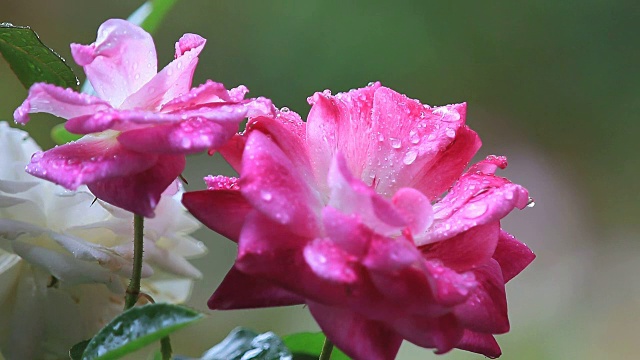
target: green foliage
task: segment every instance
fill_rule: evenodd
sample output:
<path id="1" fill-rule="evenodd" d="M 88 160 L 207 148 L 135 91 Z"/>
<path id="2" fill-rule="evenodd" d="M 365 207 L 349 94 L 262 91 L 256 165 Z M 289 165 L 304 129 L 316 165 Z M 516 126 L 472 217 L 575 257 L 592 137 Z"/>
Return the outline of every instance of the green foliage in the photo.
<path id="1" fill-rule="evenodd" d="M 87 340 L 85 340 L 73 345 L 69 351 L 69 356 L 71 360 L 81 360 L 84 352 L 88 344 L 90 343 L 91 339 Z"/>
<path id="2" fill-rule="evenodd" d="M 175 4 L 178 0 L 150 0 L 146 2 L 133 13 L 129 17 L 127 20 L 138 25 L 150 33 L 153 34 L 169 11 Z"/>
<path id="3" fill-rule="evenodd" d="M 44 82 L 67 88 L 78 89 L 79 83 L 77 78 L 71 69 L 65 62 L 63 58 L 54 51 L 43 44 L 36 33 L 28 27 L 24 26 L 15 26 L 9 23 L 0 23 L 0 52 L 9 64 L 11 68 L 25 88 L 29 88 L 33 84 L 37 82 Z"/>
<path id="4" fill-rule="evenodd" d="M 221 342 L 206 352 L 200 360 L 292 360 L 292 355 L 279 337 L 272 332 L 268 332 L 260 334 L 252 330 L 239 327 L 235 329 Z"/>
<path id="5" fill-rule="evenodd" d="M 156 303 L 132 308 L 122 313 L 102 329 L 91 340 L 87 346 L 82 357 L 83 360 L 96 359 L 104 360 L 109 359 L 116 359 L 161 339 L 166 336 L 203 318 L 203 314 L 182 306 L 160 303 Z"/>
<path id="6" fill-rule="evenodd" d="M 282 337 L 285 344 L 294 355 L 294 360 L 303 360 L 312 358 L 317 359 L 321 352 L 325 339 L 325 335 L 321 332 L 312 333 L 310 332 L 303 332 L 289 335 Z M 350 358 L 335 346 L 331 354 L 331 360 L 350 360 Z"/>

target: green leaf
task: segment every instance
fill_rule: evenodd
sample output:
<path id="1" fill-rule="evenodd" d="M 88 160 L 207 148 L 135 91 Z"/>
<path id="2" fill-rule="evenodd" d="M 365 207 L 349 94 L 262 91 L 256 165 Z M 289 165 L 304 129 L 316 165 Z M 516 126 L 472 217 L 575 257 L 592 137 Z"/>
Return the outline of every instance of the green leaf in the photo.
<path id="1" fill-rule="evenodd" d="M 85 340 L 73 345 L 69 351 L 69 356 L 71 360 L 81 360 L 84 352 L 87 346 L 91 340 L 89 339 L 90 340 Z"/>
<path id="2" fill-rule="evenodd" d="M 178 0 L 149 0 L 131 14 L 127 20 L 138 25 L 148 32 L 153 34 L 169 11 L 175 4 Z"/>
<path id="3" fill-rule="evenodd" d="M 204 315 L 195 311 L 181 306 L 161 303 L 157 303 L 132 308 L 119 315 L 96 334 L 87 346 L 83 355 L 82 360 L 95 359 L 105 360 L 110 359 L 116 359 L 126 354 L 133 352 L 170 334 L 204 317 Z"/>
<path id="4" fill-rule="evenodd" d="M 321 352 L 325 339 L 325 335 L 321 332 L 314 333 L 308 332 L 302 332 L 289 335 L 282 337 L 285 344 L 294 355 L 294 359 L 298 360 L 306 359 L 305 355 L 307 356 L 311 356 L 317 359 Z M 334 347 L 331 356 L 331 360 L 350 360 L 349 357 L 336 347 Z"/>
<path id="5" fill-rule="evenodd" d="M 239 327 L 235 329 L 220 343 L 209 350 L 202 356 L 201 360 L 292 360 L 291 352 L 287 349 L 283 342 L 278 336 L 271 332 L 259 334 L 255 331 Z"/>
<path id="6" fill-rule="evenodd" d="M 43 44 L 36 33 L 28 27 L 24 26 L 15 26 L 9 23 L 0 23 L 0 52 L 9 64 L 11 68 L 25 88 L 29 88 L 33 84 L 37 82 L 44 82 L 67 88 L 72 88 L 76 90 L 79 88 L 79 82 L 72 70 L 65 62 L 63 58 L 54 51 Z"/>
<path id="7" fill-rule="evenodd" d="M 51 136 L 56 144 L 63 144 L 80 139 L 84 135 L 73 134 L 69 132 L 64 128 L 64 124 L 58 124 L 53 127 L 51 131 Z"/>

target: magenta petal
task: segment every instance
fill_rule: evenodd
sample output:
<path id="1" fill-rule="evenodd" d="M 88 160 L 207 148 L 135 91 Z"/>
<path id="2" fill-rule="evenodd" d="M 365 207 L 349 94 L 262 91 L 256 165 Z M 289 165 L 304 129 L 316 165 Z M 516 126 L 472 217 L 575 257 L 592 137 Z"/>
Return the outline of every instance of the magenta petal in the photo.
<path id="1" fill-rule="evenodd" d="M 411 186 L 423 192 L 428 198 L 432 200 L 439 196 L 451 186 L 460 175 L 481 146 L 481 141 L 477 134 L 466 126 L 461 126 L 456 132 L 452 143 L 445 149 L 440 151 L 435 157 L 433 165 L 426 167 L 410 181 Z"/>
<path id="2" fill-rule="evenodd" d="M 249 136 L 244 150 L 240 183 L 242 193 L 253 206 L 275 222 L 289 226 L 289 230 L 300 235 L 315 234 L 318 229 L 319 212 L 321 208 L 321 203 L 308 184 L 301 180 L 298 169 L 294 166 L 290 160 L 276 144 L 260 131 L 252 131 Z"/>
<path id="3" fill-rule="evenodd" d="M 195 153 L 222 146 L 227 141 L 238 131 L 238 124 L 221 124 L 200 118 L 194 118 L 175 124 L 167 124 L 154 126 L 126 131 L 118 136 L 118 140 L 122 145 L 130 150 L 149 153 L 170 154 L 188 154 Z"/>
<path id="4" fill-rule="evenodd" d="M 438 354 L 445 353 L 454 348 L 461 338 L 463 334 L 463 329 L 461 328 L 452 314 L 447 314 L 439 317 L 421 316 L 408 316 L 397 318 L 393 325 L 394 330 L 405 339 L 419 346 L 429 348 L 435 348 Z"/>
<path id="5" fill-rule="evenodd" d="M 162 155 L 157 157 L 157 161 L 155 165 L 148 169 L 137 173 L 125 176 L 110 178 L 90 183 L 88 187 L 96 197 L 113 205 L 143 216 L 150 218 L 155 217 L 154 210 L 162 194 L 169 185 L 180 175 L 184 168 L 186 161 L 184 155 Z"/>
<path id="6" fill-rule="evenodd" d="M 183 109 L 192 107 L 199 104 L 219 102 L 239 102 L 243 100 L 242 98 L 238 99 L 237 97 L 232 99 L 229 91 L 225 88 L 223 84 L 207 80 L 205 83 L 188 91 L 188 93 L 178 96 L 163 105 L 161 109 L 164 112 L 172 112 Z M 247 91 L 239 93 L 243 95 L 248 91 L 244 85 L 242 88 Z"/>
<path id="7" fill-rule="evenodd" d="M 380 322 L 373 321 L 344 308 L 328 306 L 308 301 L 309 309 L 322 330 L 331 341 L 348 356 L 354 359 L 381 360 L 391 360 L 395 358 L 403 339 L 386 325 Z"/>
<path id="8" fill-rule="evenodd" d="M 48 151 L 35 153 L 25 170 L 33 175 L 53 182 L 74 191 L 80 185 L 93 183 L 104 179 L 129 176 L 152 167 L 156 162 L 158 157 L 154 155 L 137 153 L 125 149 L 113 138 L 98 138 L 91 136 L 86 136 L 78 141 L 56 147 Z"/>
<path id="9" fill-rule="evenodd" d="M 434 221 L 430 229 L 422 236 L 415 236 L 416 243 L 422 245 L 439 241 L 454 236 L 475 226 L 498 221 L 504 217 L 515 208 L 523 208 L 528 202 L 528 191 L 521 186 L 514 184 L 506 179 L 490 174 L 486 174 L 479 172 L 466 172 L 452 188 L 446 196 L 434 205 Z"/>
<path id="10" fill-rule="evenodd" d="M 535 254 L 524 244 L 519 241 L 513 236 L 501 229 L 496 249 L 493 257 L 500 265 L 505 283 L 507 282 L 517 275 L 535 259 Z"/>
<path id="11" fill-rule="evenodd" d="M 507 303 L 503 277 L 499 265 L 495 260 L 491 259 L 485 265 L 477 267 L 473 272 L 477 281 L 478 285 L 471 293 L 465 303 L 455 307 L 454 312 L 461 325 L 470 330 L 486 333 L 506 333 L 509 329 L 509 322 L 507 312 Z"/>
<path id="12" fill-rule="evenodd" d="M 84 68 L 88 78 L 99 97 L 108 101 L 112 106 L 117 107 L 131 94 L 137 91 L 156 74 L 157 68 L 156 50 L 151 36 L 141 28 L 127 21 L 119 19 L 110 19 L 103 23 L 98 30 L 97 40 L 90 45 L 71 44 L 71 51 L 76 63 Z"/>
<path id="13" fill-rule="evenodd" d="M 494 337 L 490 334 L 479 333 L 468 330 L 465 330 L 462 338 L 456 346 L 457 348 L 480 354 L 492 359 L 500 357 L 502 353 L 500 347 Z"/>
<path id="14" fill-rule="evenodd" d="M 239 190 L 204 190 L 202 191 L 188 192 L 182 195 L 182 202 L 189 211 L 192 214 L 206 226 L 231 240 L 237 242 L 239 238 L 242 226 L 247 215 L 252 208 L 242 196 Z"/>
<path id="15" fill-rule="evenodd" d="M 198 35 L 192 34 L 185 34 L 180 40 L 176 47 L 180 47 L 181 51 L 176 53 L 176 59 L 170 63 L 134 93 L 127 97 L 122 104 L 122 109 L 129 109 L 141 107 L 148 110 L 160 110 L 162 105 L 179 96 L 188 93 L 191 87 L 194 72 L 198 62 L 198 56 L 204 47 L 206 40 Z"/>
<path id="16" fill-rule="evenodd" d="M 20 107 L 15 110 L 14 115 L 15 122 L 25 125 L 29 120 L 28 113 L 34 113 L 43 112 L 67 119 L 83 115 L 92 114 L 112 107 L 104 100 L 85 94 L 77 93 L 70 89 L 65 89 L 54 85 L 43 83 L 35 83 L 31 87 L 27 98 Z"/>
<path id="17" fill-rule="evenodd" d="M 277 286 L 266 280 L 261 279 L 257 277 L 244 274 L 233 267 L 227 274 L 207 303 L 209 308 L 215 310 L 246 309 L 279 306 L 285 306 L 296 305 L 304 303 L 304 299 L 296 294 L 290 292 Z"/>
<path id="18" fill-rule="evenodd" d="M 427 259 L 432 259 L 440 261 L 446 266 L 459 272 L 467 271 L 472 269 L 476 266 L 486 263 L 494 254 L 498 241 L 500 228 L 498 222 L 477 226 L 448 239 L 428 245 L 423 250 L 424 254 Z"/>
<path id="19" fill-rule="evenodd" d="M 312 270 L 320 277 L 332 282 L 341 283 L 352 283 L 357 281 L 358 276 L 357 272 L 354 268 L 356 259 L 344 250 L 334 244 L 332 240 L 328 239 L 315 239 L 306 246 L 303 252 L 305 260 Z"/>

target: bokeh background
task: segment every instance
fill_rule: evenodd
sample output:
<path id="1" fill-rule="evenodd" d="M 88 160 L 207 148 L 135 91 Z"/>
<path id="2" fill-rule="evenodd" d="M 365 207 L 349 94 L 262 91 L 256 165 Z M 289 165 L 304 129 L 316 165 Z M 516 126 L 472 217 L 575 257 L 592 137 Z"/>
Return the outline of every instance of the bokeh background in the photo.
<path id="1" fill-rule="evenodd" d="M 640 220 L 640 164 L 638 160 L 640 129 L 640 7 L 635 0 L 435 1 L 340 1 L 336 0 L 244 1 L 185 0 L 178 3 L 155 35 L 160 67 L 172 60 L 174 42 L 185 32 L 198 33 L 208 39 L 193 83 L 199 84 L 210 78 L 230 86 L 246 84 L 254 96 L 265 96 L 306 116 L 309 110 L 306 97 L 327 88 L 335 92 L 363 86 L 375 80 L 430 105 L 467 101 L 469 105 L 467 123 L 481 135 L 484 144 L 478 157 L 497 153 L 508 156 L 511 165 L 502 174 L 529 188 L 537 206 L 510 214 L 503 226 L 535 250 L 539 258 L 508 286 L 512 332 L 498 337 L 505 359 L 635 359 L 640 353 Z M 69 42 L 92 43 L 99 25 L 109 17 L 126 17 L 143 1 L 27 0 L 1 0 L 0 20 L 33 27 L 46 44 L 70 60 Z M 174 336 L 174 349 L 181 354 L 196 356 L 223 338 L 236 324 L 283 334 L 318 328 L 304 308 L 294 308 L 210 313 L 209 319 Z M 233 262 L 236 245 L 204 228 L 195 235 L 210 248 L 208 255 L 194 261 L 206 275 L 196 285 L 189 305 L 206 311 L 206 300 Z M 27 95 L 4 61 L 0 60 L 0 119 L 12 120 L 12 112 Z M 204 155 L 190 157 L 186 173 L 190 190 L 203 189 L 202 176 L 230 172 L 220 159 Z M 50 128 L 61 120 L 38 114 L 27 128 L 43 147 L 51 147 Z M 431 352 L 405 343 L 399 355 L 401 359 L 435 359 Z M 453 350 L 442 359 L 482 359 L 477 355 Z M 75 64 L 71 64 L 82 79 L 83 73 Z"/>

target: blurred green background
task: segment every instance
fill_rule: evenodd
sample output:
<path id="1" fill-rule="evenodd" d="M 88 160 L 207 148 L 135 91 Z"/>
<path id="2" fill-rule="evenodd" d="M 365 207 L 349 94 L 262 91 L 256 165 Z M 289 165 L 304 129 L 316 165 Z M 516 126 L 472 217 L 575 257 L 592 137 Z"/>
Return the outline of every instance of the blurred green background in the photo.
<path id="1" fill-rule="evenodd" d="M 639 164 L 640 110 L 640 6 L 633 0 L 439 1 L 226 1 L 186 0 L 179 2 L 155 35 L 160 67 L 172 60 L 174 42 L 185 32 L 197 33 L 208 39 L 193 83 L 198 84 L 210 78 L 230 86 L 247 85 L 253 96 L 269 96 L 278 107 L 287 106 L 305 117 L 309 109 L 305 97 L 329 87 L 334 93 L 364 86 L 378 79 L 385 85 L 431 105 L 468 101 L 468 124 L 480 134 L 484 143 L 479 155 L 498 154 L 509 156 L 510 167 L 502 174 L 527 187 L 536 201 L 536 207 L 509 215 L 503 226 L 532 248 L 539 258 L 508 286 L 512 331 L 497 338 L 503 349 L 503 359 L 636 359 L 640 351 L 640 277 Z M 33 27 L 47 45 L 63 55 L 81 76 L 83 71 L 72 63 L 68 43 L 92 43 L 99 25 L 109 17 L 126 17 L 143 1 L 23 0 L 2 0 L 0 20 Z M 181 354 L 196 356 L 218 341 L 237 324 L 284 334 L 318 328 L 304 308 L 293 308 L 212 313 L 206 321 L 175 336 L 174 347 Z M 209 255 L 194 261 L 206 275 L 196 284 L 190 305 L 205 311 L 206 300 L 233 262 L 235 245 L 205 229 L 195 235 L 210 248 Z M 12 120 L 12 112 L 27 95 L 4 61 L 0 61 L 0 119 Z M 190 190 L 203 189 L 202 176 L 230 172 L 219 159 L 202 156 L 190 157 L 186 173 Z M 27 128 L 43 147 L 52 146 L 48 130 L 61 120 L 37 114 Z M 400 359 L 437 358 L 428 351 L 405 343 L 400 354 Z M 442 359 L 481 359 L 480 355 L 454 351 Z"/>

